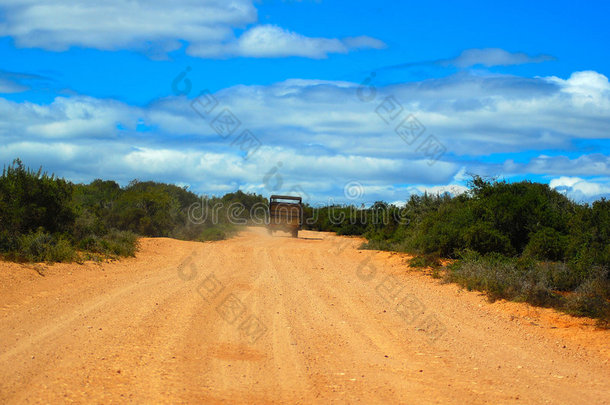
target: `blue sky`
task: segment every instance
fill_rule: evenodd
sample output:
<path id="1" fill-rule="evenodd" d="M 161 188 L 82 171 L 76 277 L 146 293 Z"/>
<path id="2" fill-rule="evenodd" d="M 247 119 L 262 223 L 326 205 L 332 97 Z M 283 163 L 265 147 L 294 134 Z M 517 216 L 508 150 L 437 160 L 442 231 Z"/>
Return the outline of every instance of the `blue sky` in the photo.
<path id="1" fill-rule="evenodd" d="M 193 0 L 139 2 L 112 0 L 100 4 L 63 1 L 0 0 L 0 161 L 6 164 L 16 157 L 78 182 L 108 177 L 125 184 L 134 178 L 188 185 L 194 192 L 217 195 L 238 189 L 260 193 L 301 193 L 312 202 L 342 202 L 403 201 L 412 193 L 447 191 L 461 193 L 471 172 L 515 181 L 525 179 L 545 182 L 581 202 L 610 196 L 610 58 L 607 52 L 609 3 L 603 2 L 421 2 Z M 203 90 L 216 107 L 204 115 L 194 109 Z M 237 127 L 217 125 L 228 117 Z"/>

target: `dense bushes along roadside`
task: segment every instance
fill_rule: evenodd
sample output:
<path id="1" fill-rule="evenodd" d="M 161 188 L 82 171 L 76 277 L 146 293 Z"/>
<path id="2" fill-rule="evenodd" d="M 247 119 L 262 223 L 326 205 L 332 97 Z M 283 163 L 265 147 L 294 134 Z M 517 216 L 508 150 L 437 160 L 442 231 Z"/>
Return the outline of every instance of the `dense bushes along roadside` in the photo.
<path id="1" fill-rule="evenodd" d="M 315 212 L 310 206 L 306 210 L 310 229 L 335 232 L 347 235 L 363 235 L 368 241 L 363 247 L 373 249 L 401 251 L 420 255 L 411 265 L 436 263 L 439 258 L 457 259 L 444 270 L 444 277 L 467 288 L 486 291 L 491 299 L 502 298 L 524 301 L 537 305 L 558 307 L 572 314 L 592 316 L 610 322 L 610 201 L 602 199 L 591 204 L 577 204 L 547 185 L 525 181 L 516 183 L 500 181 L 487 181 L 479 177 L 473 177 L 469 192 L 452 198 L 449 194 L 433 196 L 411 196 L 404 208 L 379 202 L 366 209 L 338 206 L 321 208 Z"/>
<path id="2" fill-rule="evenodd" d="M 43 172 L 27 169 L 18 158 L 8 167 L 4 169 L 0 181 L 0 255 L 6 259 L 18 261 L 70 261 L 134 255 L 137 249 L 137 236 L 159 236 L 193 240 L 214 240 L 223 239 L 235 232 L 236 227 L 229 223 L 225 210 L 234 202 L 240 203 L 247 208 L 256 203 L 267 203 L 263 197 L 241 192 L 231 193 L 219 198 L 202 198 L 184 188 L 162 183 L 133 181 L 123 189 L 114 181 L 96 180 L 89 184 L 74 184 Z M 203 201 L 211 207 L 217 205 L 221 206 L 215 222 L 209 217 L 195 223 L 188 220 L 188 208 Z M 247 210 L 240 214 L 246 219 Z"/>

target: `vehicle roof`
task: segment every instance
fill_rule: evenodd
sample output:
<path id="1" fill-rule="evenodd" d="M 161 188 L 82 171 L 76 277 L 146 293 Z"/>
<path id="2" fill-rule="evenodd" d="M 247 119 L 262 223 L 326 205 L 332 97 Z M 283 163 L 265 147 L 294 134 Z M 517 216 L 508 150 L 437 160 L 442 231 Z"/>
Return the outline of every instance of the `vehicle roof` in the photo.
<path id="1" fill-rule="evenodd" d="M 270 198 L 270 200 L 283 199 L 288 200 L 292 200 L 301 202 L 303 198 L 295 196 L 277 195 L 271 195 Z"/>

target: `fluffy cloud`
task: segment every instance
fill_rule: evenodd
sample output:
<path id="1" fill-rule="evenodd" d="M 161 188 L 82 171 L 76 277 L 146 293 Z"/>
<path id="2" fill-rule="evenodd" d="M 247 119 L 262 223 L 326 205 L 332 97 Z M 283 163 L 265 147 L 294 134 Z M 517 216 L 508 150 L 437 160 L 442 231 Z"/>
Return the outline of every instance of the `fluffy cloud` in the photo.
<path id="1" fill-rule="evenodd" d="M 284 143 L 287 139 L 303 148 L 321 145 L 329 151 L 348 151 L 355 154 L 410 158 L 417 153 L 418 142 L 409 145 L 402 141 L 394 130 L 401 120 L 412 113 L 427 130 L 426 135 L 433 134 L 445 144 L 450 155 L 479 156 L 494 153 L 508 153 L 526 150 L 571 149 L 576 139 L 608 139 L 610 124 L 610 95 L 604 93 L 605 100 L 594 107 L 580 104 L 576 95 L 564 91 L 565 85 L 544 78 L 526 79 L 515 77 L 482 77 L 459 74 L 453 77 L 365 89 L 354 83 L 310 81 L 288 81 L 269 86 L 237 86 L 221 91 L 216 95 L 248 126 L 263 134 L 273 144 Z M 393 121 L 383 122 L 389 108 L 400 114 Z M 376 92 L 373 100 L 364 94 L 371 91 Z M 578 85 L 567 79 L 571 87 Z"/>
<path id="2" fill-rule="evenodd" d="M 142 51 L 154 58 L 164 58 L 167 53 L 182 47 L 181 41 L 188 42 L 187 53 L 200 57 L 221 57 L 240 56 L 263 57 L 297 56 L 323 58 L 329 53 L 345 53 L 352 49 L 384 47 L 381 41 L 367 37 L 339 39 L 311 38 L 270 25 L 253 26 L 236 39 L 234 29 L 243 29 L 257 21 L 257 12 L 251 0 L 179 0 L 170 2 L 157 0 L 143 2 L 123 0 L 108 0 L 101 2 L 75 2 L 67 0 L 43 2 L 32 0 L 0 0 L 0 36 L 11 36 L 18 47 L 34 47 L 57 51 L 62 51 L 74 46 L 108 50 L 131 49 Z"/>
<path id="3" fill-rule="evenodd" d="M 318 59 L 327 57 L 329 53 L 346 53 L 351 49 L 371 48 L 378 49 L 385 47 L 384 43 L 376 39 L 364 36 L 355 38 L 347 38 L 343 40 L 322 38 L 310 38 L 274 25 L 260 25 L 252 28 L 243 33 L 238 39 L 224 44 L 219 44 L 212 46 L 202 44 L 191 46 L 188 51 L 192 56 L 209 57 L 240 56 L 253 57 L 265 57 L 269 58 L 291 56 L 298 56 Z"/>
<path id="4" fill-rule="evenodd" d="M 329 197 L 344 198 L 344 184 L 355 181 L 363 186 L 365 201 L 385 200 L 392 201 L 404 200 L 410 193 L 463 192 L 467 172 L 488 175 L 524 176 L 529 174 L 558 178 L 596 178 L 579 183 L 552 183 L 557 187 L 571 187 L 570 195 L 591 198 L 607 192 L 610 162 L 605 154 L 590 153 L 570 158 L 547 151 L 575 149 L 575 141 L 604 140 L 610 136 L 610 106 L 604 80 L 583 80 L 579 72 L 565 80 L 553 78 L 481 77 L 460 74 L 449 78 L 364 89 L 357 83 L 314 80 L 291 80 L 267 86 L 237 86 L 224 89 L 214 94 L 219 106 L 211 113 L 202 117 L 191 108 L 193 100 L 182 97 L 163 98 L 145 107 L 132 106 L 113 100 L 80 96 L 60 97 L 48 105 L 0 100 L 0 159 L 5 163 L 18 155 L 31 165 L 43 164 L 58 173 L 80 181 L 88 181 L 96 177 L 113 178 L 126 182 L 135 177 L 190 184 L 198 192 L 221 193 L 238 187 L 253 192 L 287 191 L 299 187 L 319 202 Z M 242 123 L 231 136 L 220 136 L 210 123 L 225 109 Z M 236 137 L 247 129 L 261 141 L 260 150 L 246 161 Z M 514 159 L 496 161 L 484 158 L 494 153 L 519 155 L 534 150 L 547 150 L 526 163 L 516 163 Z M 420 122 L 419 138 L 394 131 L 399 123 L 411 115 Z M 433 163 L 423 145 L 431 134 L 447 148 Z M 597 94 L 600 99 L 594 106 L 580 102 L 582 94 Z M 598 184 L 598 189 L 586 189 L 583 182 Z"/>
<path id="5" fill-rule="evenodd" d="M 575 72 L 571 77 L 565 80 L 553 76 L 546 80 L 560 85 L 563 92 L 570 95 L 580 106 L 588 104 L 589 108 L 600 108 L 605 110 L 609 107 L 610 97 L 610 84 L 607 77 L 594 71 L 584 71 L 580 72 Z"/>
<path id="6" fill-rule="evenodd" d="M 18 103 L 0 98 L 0 135 L 31 139 L 35 138 L 54 139 L 85 139 L 114 137 L 119 122 L 128 123 L 135 128 L 134 118 L 137 114 L 136 109 L 114 100 L 102 100 L 89 97 L 76 97 L 72 98 L 58 97 L 52 104 L 44 106 L 28 102 Z"/>
<path id="7" fill-rule="evenodd" d="M 562 177 L 552 179 L 548 185 L 553 188 L 567 195 L 567 196 L 575 201 L 581 202 L 592 201 L 603 197 L 610 198 L 610 178 L 603 178 L 587 180 L 577 177 L 562 176 Z"/>
<path id="8" fill-rule="evenodd" d="M 257 17 L 256 9 L 249 0 L 205 0 L 201 1 L 185 0 L 170 2 L 155 0 L 144 2 L 117 0 L 110 0 L 102 2 L 74 2 L 66 0 L 47 2 L 41 2 L 34 0 L 3 0 L 0 5 L 4 19 L 0 26 L 0 35 L 13 37 L 19 47 L 37 47 L 50 50 L 65 50 L 72 46 L 77 46 L 111 50 L 145 46 L 149 43 L 161 44 L 169 49 L 177 45 L 175 41 L 180 39 L 196 41 L 217 41 L 225 39 L 233 33 L 231 27 L 240 26 L 255 22 Z"/>

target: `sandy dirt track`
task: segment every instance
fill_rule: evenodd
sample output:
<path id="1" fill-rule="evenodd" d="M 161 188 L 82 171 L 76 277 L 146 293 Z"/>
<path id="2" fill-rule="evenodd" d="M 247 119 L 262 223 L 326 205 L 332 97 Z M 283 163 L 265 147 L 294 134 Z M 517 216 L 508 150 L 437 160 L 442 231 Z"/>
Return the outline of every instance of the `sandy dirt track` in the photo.
<path id="1" fill-rule="evenodd" d="M 42 277 L 30 266 L 0 262 L 0 403 L 92 402 L 97 403 L 447 403 L 576 403 L 599 404 L 610 403 L 610 332 L 596 329 L 592 322 L 521 304 L 501 302 L 488 303 L 480 293 L 467 292 L 407 268 L 402 255 L 356 249 L 362 241 L 328 234 L 302 231 L 299 239 L 267 236 L 262 229 L 251 228 L 234 239 L 210 243 L 185 242 L 162 238 L 144 239 L 137 257 L 111 263 L 61 264 L 48 267 Z"/>

